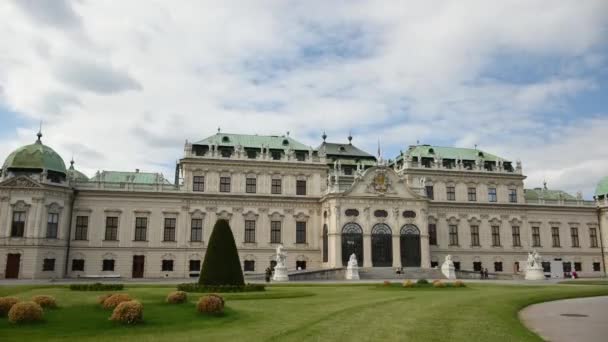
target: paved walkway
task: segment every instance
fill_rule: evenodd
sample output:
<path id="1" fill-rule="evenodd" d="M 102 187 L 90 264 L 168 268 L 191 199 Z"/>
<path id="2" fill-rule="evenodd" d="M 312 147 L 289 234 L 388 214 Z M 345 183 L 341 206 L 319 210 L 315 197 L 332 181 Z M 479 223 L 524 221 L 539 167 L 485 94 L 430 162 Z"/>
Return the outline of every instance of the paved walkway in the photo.
<path id="1" fill-rule="evenodd" d="M 604 297 L 596 297 L 562 300 L 537 304 L 528 307 L 520 312 L 519 317 L 526 326 L 538 334 L 546 341 L 558 342 L 567 341 L 603 342 L 608 341 L 608 296 Z"/>

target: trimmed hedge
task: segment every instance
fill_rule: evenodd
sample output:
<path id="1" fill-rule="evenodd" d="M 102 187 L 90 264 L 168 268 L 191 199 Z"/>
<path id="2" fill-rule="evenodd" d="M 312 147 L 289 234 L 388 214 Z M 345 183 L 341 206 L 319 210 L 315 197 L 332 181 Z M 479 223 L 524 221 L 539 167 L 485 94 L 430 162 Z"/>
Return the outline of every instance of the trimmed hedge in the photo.
<path id="1" fill-rule="evenodd" d="M 122 284 L 110 284 L 95 283 L 91 284 L 71 284 L 70 286 L 70 290 L 77 291 L 119 291 L 124 289 L 124 285 Z"/>
<path id="2" fill-rule="evenodd" d="M 110 320 L 126 324 L 135 324 L 141 322 L 143 319 L 143 305 L 139 302 L 135 300 L 130 301 L 122 302 L 114 309 L 112 314 Z"/>
<path id="3" fill-rule="evenodd" d="M 12 323 L 17 323 L 38 321 L 42 320 L 43 316 L 43 310 L 41 306 L 34 302 L 19 302 L 12 306 L 8 313 L 8 321 Z"/>
<path id="4" fill-rule="evenodd" d="M 133 299 L 127 294 L 121 293 L 119 294 L 114 294 L 110 296 L 106 299 L 105 300 L 102 305 L 104 309 L 113 309 L 121 303 L 124 302 L 130 301 Z"/>
<path id="5" fill-rule="evenodd" d="M 218 315 L 223 313 L 224 307 L 224 303 L 223 298 L 216 295 L 208 295 L 201 297 L 197 303 L 197 310 L 199 313 L 210 314 Z"/>
<path id="6" fill-rule="evenodd" d="M 204 260 L 199 279 L 199 284 L 206 286 L 230 285 L 235 286 L 244 286 L 244 278 L 233 234 L 231 229 L 227 220 L 221 219 L 216 222 L 211 235 Z"/>
<path id="7" fill-rule="evenodd" d="M 35 302 L 43 308 L 55 308 L 57 307 L 56 300 L 54 297 L 46 295 L 39 295 L 32 297 L 31 301 Z"/>
<path id="8" fill-rule="evenodd" d="M 167 297 L 166 298 L 166 302 L 170 304 L 178 304 L 185 303 L 187 300 L 187 293 L 183 291 L 175 291 L 170 293 L 169 293 Z"/>
<path id="9" fill-rule="evenodd" d="M 15 297 L 9 297 L 0 297 L 0 316 L 6 316 L 12 307 L 13 306 L 19 302 L 19 299 Z"/>
<path id="10" fill-rule="evenodd" d="M 261 284 L 248 284 L 240 286 L 228 285 L 207 286 L 194 283 L 185 283 L 177 285 L 177 290 L 187 292 L 201 293 L 216 292 L 220 293 L 235 292 L 252 292 L 265 291 L 265 285 Z"/>

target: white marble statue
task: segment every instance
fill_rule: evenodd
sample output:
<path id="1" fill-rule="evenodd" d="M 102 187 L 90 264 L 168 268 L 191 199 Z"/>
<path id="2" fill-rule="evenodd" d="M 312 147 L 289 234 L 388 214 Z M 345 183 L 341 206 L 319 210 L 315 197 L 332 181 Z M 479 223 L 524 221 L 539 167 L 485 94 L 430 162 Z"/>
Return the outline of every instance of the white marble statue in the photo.
<path id="1" fill-rule="evenodd" d="M 287 268 L 285 264 L 287 256 L 286 252 L 283 251 L 283 245 L 278 245 L 276 249 L 276 253 L 275 257 L 276 265 L 274 269 L 273 281 L 287 281 L 289 280 L 287 272 Z"/>
<path id="2" fill-rule="evenodd" d="M 456 279 L 456 275 L 454 263 L 453 263 L 451 255 L 447 255 L 444 262 L 441 267 L 441 271 L 444 276 L 448 279 Z"/>
<path id="3" fill-rule="evenodd" d="M 348 280 L 360 280 L 358 268 L 358 262 L 355 253 L 354 253 L 350 255 L 350 257 L 347 266 L 345 277 Z"/>
<path id="4" fill-rule="evenodd" d="M 532 253 L 528 253 L 527 263 L 526 261 L 525 278 L 527 280 L 545 280 L 544 272 L 542 264 L 542 258 L 535 249 Z"/>

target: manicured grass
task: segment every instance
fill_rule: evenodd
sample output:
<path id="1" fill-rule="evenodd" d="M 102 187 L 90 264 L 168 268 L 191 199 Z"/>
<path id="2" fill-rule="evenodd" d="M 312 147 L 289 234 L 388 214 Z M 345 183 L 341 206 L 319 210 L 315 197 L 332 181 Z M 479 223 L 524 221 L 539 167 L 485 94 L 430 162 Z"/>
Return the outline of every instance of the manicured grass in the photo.
<path id="1" fill-rule="evenodd" d="M 566 280 L 568 281 L 562 281 L 558 283 L 560 284 L 579 285 L 608 285 L 608 280 Z"/>
<path id="2" fill-rule="evenodd" d="M 190 303 L 175 305 L 164 304 L 165 297 L 174 287 L 127 286 L 124 291 L 144 304 L 144 323 L 137 326 L 124 326 L 108 321 L 111 312 L 102 310 L 96 303 L 96 298 L 104 292 L 71 291 L 65 287 L 0 287 L 0 297 L 11 294 L 25 300 L 39 294 L 56 296 L 60 308 L 45 312 L 45 321 L 37 324 L 23 325 L 9 324 L 5 318 L 0 318 L 0 340 L 5 341 L 109 341 L 113 340 L 156 341 L 390 341 L 541 341 L 538 337 L 524 327 L 518 320 L 517 313 L 520 309 L 533 303 L 573 297 L 608 295 L 608 287 L 591 285 L 585 286 L 556 285 L 551 286 L 512 286 L 469 283 L 466 288 L 420 288 L 408 289 L 395 285 L 370 284 L 355 286 L 284 286 L 269 286 L 265 292 L 253 293 L 225 293 L 227 309 L 225 315 L 219 317 L 198 315 L 193 304 L 202 294 L 189 294 Z"/>

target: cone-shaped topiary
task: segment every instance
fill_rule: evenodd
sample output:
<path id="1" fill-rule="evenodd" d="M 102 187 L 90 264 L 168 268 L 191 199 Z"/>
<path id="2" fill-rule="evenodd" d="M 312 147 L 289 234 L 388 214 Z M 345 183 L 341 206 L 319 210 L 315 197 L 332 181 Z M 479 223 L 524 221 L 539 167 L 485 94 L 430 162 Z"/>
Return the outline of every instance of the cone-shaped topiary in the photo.
<path id="1" fill-rule="evenodd" d="M 229 224 L 226 220 L 220 219 L 216 223 L 210 237 L 199 280 L 199 284 L 207 286 L 212 285 L 225 285 L 244 286 L 244 279 L 234 238 Z"/>

